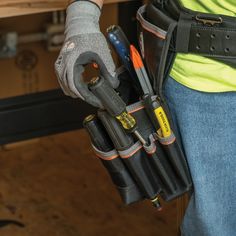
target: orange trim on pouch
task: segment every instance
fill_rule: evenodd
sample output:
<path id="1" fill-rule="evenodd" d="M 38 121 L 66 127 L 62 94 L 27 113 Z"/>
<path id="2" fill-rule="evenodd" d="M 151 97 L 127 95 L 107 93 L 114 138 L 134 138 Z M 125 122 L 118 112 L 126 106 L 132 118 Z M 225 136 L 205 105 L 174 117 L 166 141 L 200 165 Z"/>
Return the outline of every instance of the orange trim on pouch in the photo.
<path id="1" fill-rule="evenodd" d="M 103 160 L 108 161 L 115 159 L 120 156 L 118 154 L 108 157 L 106 157 L 102 156 L 95 152 L 96 157 L 97 157 Z"/>
<path id="2" fill-rule="evenodd" d="M 121 155 L 120 154 L 121 158 L 126 159 L 130 157 L 140 150 L 142 147 L 143 146 L 139 146 L 138 148 L 133 151 L 133 152 L 128 155 L 125 156 Z"/>
<path id="3" fill-rule="evenodd" d="M 160 141 L 161 144 L 165 145 L 169 145 L 175 142 L 176 138 L 175 136 L 174 138 L 169 141 L 164 142 Z"/>
<path id="4" fill-rule="evenodd" d="M 162 39 L 165 39 L 166 37 L 155 31 L 148 28 L 141 22 L 140 23 L 145 30 L 149 32 Z"/>
<path id="5" fill-rule="evenodd" d="M 140 110 L 144 109 L 144 106 L 141 106 L 137 108 L 128 112 L 129 113 L 131 114 Z"/>
<path id="6" fill-rule="evenodd" d="M 155 153 L 157 149 L 156 145 L 151 151 L 147 152 L 150 156 L 151 155 Z"/>

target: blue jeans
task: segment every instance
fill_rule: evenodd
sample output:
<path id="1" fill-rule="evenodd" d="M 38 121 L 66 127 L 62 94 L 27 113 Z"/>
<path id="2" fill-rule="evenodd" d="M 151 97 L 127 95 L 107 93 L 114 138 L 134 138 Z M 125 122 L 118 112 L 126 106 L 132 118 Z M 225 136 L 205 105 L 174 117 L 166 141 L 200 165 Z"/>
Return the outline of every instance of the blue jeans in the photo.
<path id="1" fill-rule="evenodd" d="M 208 93 L 196 91 L 188 88 L 180 84 L 171 78 L 168 78 L 164 87 L 164 91 L 176 128 L 180 134 L 186 155 L 192 177 L 194 186 L 194 191 L 192 195 L 181 227 L 182 236 L 232 236 L 236 235 L 236 92 L 214 93 Z"/>

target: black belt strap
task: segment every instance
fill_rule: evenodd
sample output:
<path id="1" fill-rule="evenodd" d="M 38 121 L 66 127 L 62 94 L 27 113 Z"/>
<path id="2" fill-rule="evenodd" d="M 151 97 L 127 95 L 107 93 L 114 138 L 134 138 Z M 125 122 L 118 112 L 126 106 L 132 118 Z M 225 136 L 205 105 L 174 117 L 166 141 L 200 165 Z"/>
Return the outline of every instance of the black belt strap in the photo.
<path id="1" fill-rule="evenodd" d="M 236 58 L 236 18 L 232 19 L 226 18 L 224 16 L 208 14 L 189 14 L 182 12 L 180 16 L 177 28 L 176 43 L 176 52 L 191 53 L 201 54 L 206 56 L 219 57 L 225 57 Z"/>

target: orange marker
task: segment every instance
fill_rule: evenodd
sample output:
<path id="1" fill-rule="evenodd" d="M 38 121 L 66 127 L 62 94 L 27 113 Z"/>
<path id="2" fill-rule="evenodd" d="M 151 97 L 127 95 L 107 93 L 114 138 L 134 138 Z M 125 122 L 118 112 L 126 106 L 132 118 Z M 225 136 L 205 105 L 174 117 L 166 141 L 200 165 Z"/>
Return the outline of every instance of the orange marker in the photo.
<path id="1" fill-rule="evenodd" d="M 154 92 L 149 79 L 145 68 L 141 57 L 139 53 L 136 48 L 132 45 L 130 45 L 130 54 L 133 65 L 141 86 L 144 94 L 150 94 L 151 96 L 154 95 Z"/>

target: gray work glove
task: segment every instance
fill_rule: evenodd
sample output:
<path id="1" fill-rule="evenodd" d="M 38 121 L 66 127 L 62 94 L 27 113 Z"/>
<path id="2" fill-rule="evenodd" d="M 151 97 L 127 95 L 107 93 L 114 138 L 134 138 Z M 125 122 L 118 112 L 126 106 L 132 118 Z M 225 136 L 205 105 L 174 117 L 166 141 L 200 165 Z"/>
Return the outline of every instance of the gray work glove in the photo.
<path id="1" fill-rule="evenodd" d="M 103 108 L 101 103 L 89 90 L 87 85 L 84 81 L 82 75 L 84 71 L 84 65 L 93 63 L 95 62 L 99 67 L 100 73 L 110 84 L 114 88 L 118 88 L 119 82 L 115 73 L 115 66 L 104 35 L 101 33 L 99 25 L 99 20 L 101 12 L 97 5 L 88 1 L 78 1 L 71 4 L 67 9 L 67 15 L 65 33 L 65 41 L 58 58 L 55 64 L 55 68 L 59 83 L 65 94 L 74 98 L 79 97 L 94 106 Z"/>

